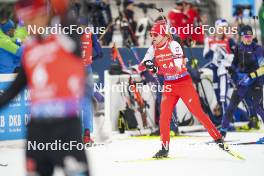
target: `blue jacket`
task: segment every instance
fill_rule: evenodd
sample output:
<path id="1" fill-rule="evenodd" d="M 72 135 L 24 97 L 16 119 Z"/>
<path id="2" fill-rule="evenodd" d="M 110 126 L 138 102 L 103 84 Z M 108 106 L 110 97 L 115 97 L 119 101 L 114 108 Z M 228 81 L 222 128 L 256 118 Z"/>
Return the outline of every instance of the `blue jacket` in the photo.
<path id="1" fill-rule="evenodd" d="M 249 45 L 244 45 L 242 42 L 235 50 L 235 55 L 232 63 L 231 70 L 234 74 L 232 74 L 232 78 L 237 84 L 240 80 L 245 74 L 248 75 L 253 72 L 254 72 L 259 68 L 263 66 L 264 66 L 264 51 L 263 47 L 254 42 L 253 43 Z M 263 84 L 263 76 L 261 76 L 256 79 L 253 79 L 251 83 L 250 84 L 255 82 L 259 84 Z"/>

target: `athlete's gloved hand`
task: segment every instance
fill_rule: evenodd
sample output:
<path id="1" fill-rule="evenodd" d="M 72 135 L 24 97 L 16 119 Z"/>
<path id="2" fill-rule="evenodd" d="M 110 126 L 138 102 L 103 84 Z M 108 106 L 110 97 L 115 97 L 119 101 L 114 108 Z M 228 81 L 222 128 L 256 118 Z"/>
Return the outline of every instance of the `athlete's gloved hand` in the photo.
<path id="1" fill-rule="evenodd" d="M 248 86 L 252 84 L 254 80 L 254 79 L 251 78 L 249 74 L 242 73 L 238 73 L 239 80 L 238 85 L 244 86 Z"/>
<path id="2" fill-rule="evenodd" d="M 150 71 L 154 73 L 157 73 L 158 69 L 157 68 L 154 64 L 152 60 L 146 60 L 148 61 L 144 61 L 144 64 L 146 68 Z"/>
<path id="3" fill-rule="evenodd" d="M 230 75 L 233 75 L 235 72 L 233 68 L 231 67 L 226 67 L 227 70 Z"/>

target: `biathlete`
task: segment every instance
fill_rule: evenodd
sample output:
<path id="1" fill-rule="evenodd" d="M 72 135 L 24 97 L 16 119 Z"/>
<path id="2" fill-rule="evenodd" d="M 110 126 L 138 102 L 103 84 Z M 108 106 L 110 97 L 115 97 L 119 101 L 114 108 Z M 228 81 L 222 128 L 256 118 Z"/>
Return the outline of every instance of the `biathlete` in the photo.
<path id="1" fill-rule="evenodd" d="M 53 175 L 54 167 L 61 167 L 65 175 L 72 176 L 89 176 L 89 170 L 84 148 L 79 149 L 76 145 L 82 143 L 80 119 L 77 113 L 80 107 L 80 101 L 84 91 L 84 80 L 85 74 L 82 62 L 80 56 L 81 53 L 78 46 L 79 40 L 78 34 L 66 35 L 60 35 L 54 34 L 44 35 L 37 33 L 32 35 L 24 42 L 25 48 L 22 58 L 21 69 L 13 83 L 10 86 L 0 97 L 0 109 L 9 102 L 27 85 L 30 91 L 31 102 L 30 109 L 31 119 L 27 127 L 26 171 L 26 175 L 39 176 L 44 176 Z M 35 25 L 38 27 L 48 27 L 53 17 L 50 10 L 52 6 L 44 0 L 19 0 L 16 4 L 16 15 L 20 18 L 28 25 Z M 37 144 L 42 143 L 47 146 L 44 150 L 32 148 L 30 144 L 35 142 Z M 58 4 L 60 8 L 65 5 L 65 13 L 67 13 L 67 0 L 63 1 L 51 1 Z M 47 145 L 57 141 L 60 147 L 54 150 Z"/>
<path id="2" fill-rule="evenodd" d="M 242 41 L 235 49 L 235 55 L 230 69 L 229 69 L 236 84 L 236 88 L 232 94 L 230 102 L 224 115 L 223 116 L 221 128 L 221 134 L 225 137 L 231 120 L 233 116 L 234 112 L 237 108 L 239 103 L 248 96 L 253 100 L 252 104 L 255 110 L 261 117 L 264 122 L 264 111 L 262 103 L 262 93 L 264 73 L 264 58 L 263 54 L 264 52 L 263 47 L 259 45 L 252 40 L 254 39 L 253 32 L 251 26 L 246 25 L 241 28 L 240 34 Z"/>
<path id="3" fill-rule="evenodd" d="M 82 55 L 83 63 L 85 67 L 86 75 L 86 79 L 85 94 L 83 102 L 83 107 L 81 112 L 82 116 L 83 134 L 83 142 L 86 143 L 92 144 L 94 142 L 93 141 L 90 135 L 93 131 L 93 109 L 94 83 L 93 78 L 92 63 L 93 61 L 103 57 L 103 53 L 100 44 L 97 39 L 97 36 L 91 32 L 86 33 L 86 32 L 82 35 L 81 39 L 82 43 Z M 88 26 L 88 19 L 83 17 L 78 21 L 80 21 L 80 25 L 84 28 Z"/>
<path id="4" fill-rule="evenodd" d="M 161 158 L 168 157 L 170 137 L 170 122 L 172 115 L 173 110 L 179 99 L 181 98 L 190 111 L 203 125 L 208 131 L 208 132 L 219 146 L 222 148 L 224 148 L 221 135 L 216 128 L 207 115 L 203 112 L 198 95 L 193 85 L 193 83 L 189 73 L 188 72 L 186 66 L 186 58 L 184 58 L 183 51 L 179 43 L 175 41 L 173 41 L 165 31 L 166 22 L 162 20 L 155 23 L 152 28 L 150 33 L 152 40 L 153 45 L 149 48 L 144 58 L 140 64 L 143 65 L 148 69 L 153 72 L 164 76 L 165 81 L 164 82 L 165 87 L 171 87 L 170 91 L 164 91 L 162 95 L 161 109 L 160 122 L 160 131 L 162 143 L 162 148 L 152 157 L 157 158 Z"/>

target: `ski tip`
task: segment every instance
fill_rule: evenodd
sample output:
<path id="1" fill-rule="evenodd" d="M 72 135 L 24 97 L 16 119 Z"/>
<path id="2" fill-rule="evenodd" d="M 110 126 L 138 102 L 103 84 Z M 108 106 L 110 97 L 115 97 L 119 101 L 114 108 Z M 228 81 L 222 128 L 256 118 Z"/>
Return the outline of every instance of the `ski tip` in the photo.
<path id="1" fill-rule="evenodd" d="M 245 158 L 236 152 L 230 150 L 229 152 L 228 150 L 228 153 L 237 159 L 242 160 L 247 160 Z"/>

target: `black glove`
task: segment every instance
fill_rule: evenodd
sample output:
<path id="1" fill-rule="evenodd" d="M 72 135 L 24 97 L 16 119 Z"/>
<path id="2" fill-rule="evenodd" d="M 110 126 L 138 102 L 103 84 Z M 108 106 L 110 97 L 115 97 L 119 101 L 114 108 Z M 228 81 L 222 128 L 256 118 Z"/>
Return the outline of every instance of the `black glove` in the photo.
<path id="1" fill-rule="evenodd" d="M 232 77 L 234 73 L 235 75 L 235 72 L 233 68 L 232 67 L 228 67 L 226 68 L 228 72 Z"/>
<path id="2" fill-rule="evenodd" d="M 146 60 L 148 61 L 144 61 L 144 64 L 147 69 L 154 73 L 156 73 L 158 69 L 157 68 L 154 64 L 152 60 Z"/>

